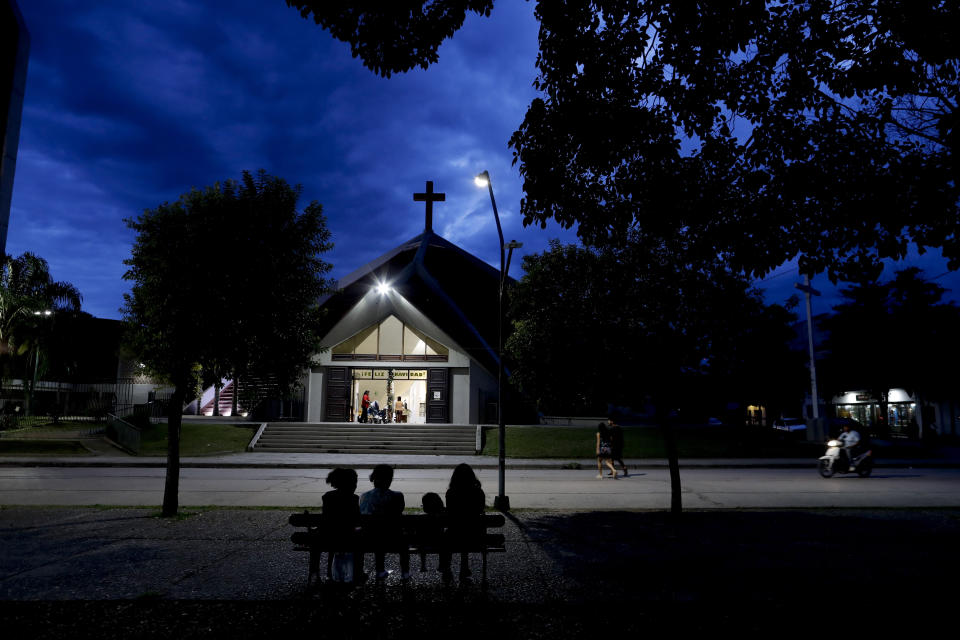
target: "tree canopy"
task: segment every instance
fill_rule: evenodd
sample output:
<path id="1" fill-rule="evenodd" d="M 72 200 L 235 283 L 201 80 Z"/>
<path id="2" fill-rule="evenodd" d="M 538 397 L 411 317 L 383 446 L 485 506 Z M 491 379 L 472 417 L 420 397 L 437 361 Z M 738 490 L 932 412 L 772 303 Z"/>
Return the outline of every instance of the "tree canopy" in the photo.
<path id="1" fill-rule="evenodd" d="M 283 393 L 297 384 L 318 348 L 319 299 L 333 288 L 325 276 L 332 267 L 320 257 L 332 246 L 320 203 L 312 202 L 300 212 L 296 208 L 301 189 L 260 171 L 255 175 L 245 171 L 240 182 L 230 180 L 183 194 L 175 203 L 165 203 L 126 222 L 137 234 L 124 278 L 133 282 L 123 308 L 130 348 L 149 371 L 175 385 L 169 416 L 169 462 L 163 512 L 166 516 L 177 512 L 176 479 L 179 470 L 178 443 L 181 410 L 199 367 L 222 377 L 269 376 Z"/>
<path id="2" fill-rule="evenodd" d="M 63 314 L 80 312 L 82 297 L 78 289 L 68 281 L 54 281 L 46 260 L 28 251 L 15 258 L 6 254 L 0 273 L 0 379 L 18 377 L 25 381 L 25 413 L 30 415 L 34 388 L 38 378 L 47 369 L 54 321 Z"/>
<path id="3" fill-rule="evenodd" d="M 833 278 L 879 273 L 881 258 L 903 258 L 911 241 L 921 248 L 942 247 L 952 269 L 960 266 L 956 151 L 960 6 L 931 0 L 912 2 L 786 2 L 690 3 L 659 0 L 576 2 L 539 2 L 536 13 L 541 23 L 537 87 L 540 91 L 511 141 L 524 181 L 523 214 L 526 222 L 577 224 L 580 236 L 588 243 L 619 239 L 631 227 L 654 233 L 690 235 L 692 249 L 721 251 L 734 267 L 757 276 L 798 255 L 803 272 L 827 271 Z"/>
<path id="4" fill-rule="evenodd" d="M 468 11 L 488 16 L 493 6 L 493 0 L 449 0 L 413 1 L 403 0 L 379 3 L 348 3 L 319 0 L 286 0 L 286 5 L 297 9 L 304 18 L 312 17 L 315 23 L 328 30 L 333 37 L 351 44 L 352 55 L 360 58 L 368 68 L 382 76 L 389 77 L 395 72 L 407 71 L 417 66 L 425 69 L 438 60 L 437 51 L 444 40 L 452 36 L 462 25 Z"/>
<path id="5" fill-rule="evenodd" d="M 844 300 L 833 308 L 834 313 L 821 322 L 828 336 L 824 346 L 827 353 L 821 368 L 824 388 L 833 394 L 861 389 L 870 391 L 876 399 L 882 398 L 889 389 L 902 387 L 932 399 L 947 397 L 960 381 L 956 363 L 960 357 L 960 308 L 954 302 L 943 302 L 944 288 L 924 278 L 917 268 L 908 268 L 897 272 L 892 280 L 882 283 L 874 281 L 862 282 L 840 290 Z"/>
<path id="6" fill-rule="evenodd" d="M 540 21 L 537 96 L 510 142 L 524 182 L 523 222 L 545 226 L 549 219 L 576 229 L 585 243 L 623 242 L 634 229 L 648 235 L 686 234 L 688 250 L 698 255 L 720 252 L 734 269 L 758 276 L 795 257 L 803 270 L 849 281 L 879 274 L 882 258 L 902 258 L 910 247 L 942 249 L 952 270 L 960 267 L 958 226 L 960 121 L 960 5 L 942 0 L 814 0 L 802 3 L 783 0 L 696 3 L 659 0 L 537 1 L 536 16 Z M 467 10 L 486 16 L 494 4 L 488 0 L 425 0 L 390 4 L 388 8 L 346 8 L 340 3 L 286 1 L 352 46 L 352 52 L 381 76 L 436 62 L 438 45 L 461 26 Z"/>
<path id="7" fill-rule="evenodd" d="M 707 411 L 734 399 L 777 404 L 803 383 L 802 357 L 790 352 L 794 314 L 779 306 L 767 306 L 744 278 L 732 273 L 717 260 L 705 264 L 683 263 L 677 254 L 683 248 L 635 237 L 624 247 L 599 249 L 551 242 L 550 251 L 523 257 L 525 274 L 510 294 L 510 318 L 514 328 L 506 346 L 511 361 L 512 382 L 537 402 L 541 412 L 578 415 L 605 413 L 611 405 L 641 407 L 647 399 L 669 409 L 683 403 L 686 409 Z"/>
<path id="8" fill-rule="evenodd" d="M 36 314 L 69 310 L 79 311 L 82 300 L 79 290 L 69 282 L 53 280 L 46 260 L 28 251 L 15 258 L 6 254 L 0 273 L 0 340 L 5 350 L 23 350 L 29 343 L 37 322 Z"/>

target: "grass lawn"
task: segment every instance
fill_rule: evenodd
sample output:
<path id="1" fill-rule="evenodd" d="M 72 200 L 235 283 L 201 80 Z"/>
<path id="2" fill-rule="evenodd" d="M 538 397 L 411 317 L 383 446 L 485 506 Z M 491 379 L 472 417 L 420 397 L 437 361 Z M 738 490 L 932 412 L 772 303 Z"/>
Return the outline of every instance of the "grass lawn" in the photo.
<path id="1" fill-rule="evenodd" d="M 0 455 L 91 455 L 90 451 L 79 442 L 75 441 L 42 440 L 15 440 L 7 438 L 0 440 Z"/>
<path id="2" fill-rule="evenodd" d="M 86 432 L 103 428 L 105 424 L 104 422 L 72 421 L 61 421 L 55 424 L 47 418 L 41 418 L 33 425 L 28 425 L 26 420 L 21 420 L 20 428 L 3 431 L 5 438 L 36 437 L 64 434 L 73 434 L 79 432 Z"/>
<path id="3" fill-rule="evenodd" d="M 692 458 L 769 457 L 789 457 L 806 458 L 821 455 L 823 448 L 820 444 L 786 440 L 772 430 L 749 427 L 704 427 L 680 426 L 675 429 L 680 457 Z M 563 458 L 578 459 L 595 457 L 595 428 L 512 427 L 506 429 L 506 444 L 507 458 Z M 624 458 L 666 458 L 662 433 L 658 427 L 624 427 Z M 496 456 L 499 450 L 496 428 L 485 429 L 483 455 Z"/>
<path id="4" fill-rule="evenodd" d="M 237 424 L 204 424 L 183 422 L 181 430 L 181 439 L 180 452 L 181 456 L 191 456 L 243 452 L 260 425 L 243 423 Z M 140 456 L 164 456 L 167 452 L 167 424 L 158 424 L 143 432 L 141 440 Z"/>

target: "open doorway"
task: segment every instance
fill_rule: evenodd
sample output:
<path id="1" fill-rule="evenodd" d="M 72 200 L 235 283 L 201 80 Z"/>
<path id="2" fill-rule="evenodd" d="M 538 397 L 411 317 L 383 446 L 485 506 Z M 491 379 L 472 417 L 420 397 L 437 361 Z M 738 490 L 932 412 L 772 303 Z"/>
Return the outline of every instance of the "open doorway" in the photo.
<path id="1" fill-rule="evenodd" d="M 394 399 L 399 397 L 404 404 L 407 423 L 412 423 L 421 424 L 426 422 L 426 380 L 394 380 Z"/>
<path id="2" fill-rule="evenodd" d="M 374 370 L 354 370 L 351 392 L 351 421 L 358 421 L 362 412 L 361 405 L 364 392 L 368 392 L 371 405 L 386 411 L 386 420 L 393 423 L 395 403 L 399 397 L 404 406 L 405 422 L 409 424 L 426 424 L 426 396 L 427 392 L 426 371 L 396 370 L 372 369 Z"/>

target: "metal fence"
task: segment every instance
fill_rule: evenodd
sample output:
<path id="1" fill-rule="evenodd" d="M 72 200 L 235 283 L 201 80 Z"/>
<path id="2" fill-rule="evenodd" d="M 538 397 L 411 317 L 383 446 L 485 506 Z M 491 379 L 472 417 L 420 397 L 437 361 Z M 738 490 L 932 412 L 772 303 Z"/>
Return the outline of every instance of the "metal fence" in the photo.
<path id="1" fill-rule="evenodd" d="M 0 429 L 5 430 L 60 423 L 91 423 L 93 432 L 98 430 L 92 425 L 105 425 L 108 414 L 122 415 L 133 412 L 133 378 L 126 378 L 112 381 L 77 383 L 38 381 L 29 397 L 29 415 L 27 415 L 27 393 L 22 380 L 8 381 L 0 391 Z"/>

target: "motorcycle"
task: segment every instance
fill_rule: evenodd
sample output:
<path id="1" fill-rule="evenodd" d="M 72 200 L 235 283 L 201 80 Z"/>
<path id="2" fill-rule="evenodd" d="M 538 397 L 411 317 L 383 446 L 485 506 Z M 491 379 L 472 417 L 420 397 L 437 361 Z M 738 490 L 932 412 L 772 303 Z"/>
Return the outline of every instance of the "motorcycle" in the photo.
<path id="1" fill-rule="evenodd" d="M 844 446 L 840 440 L 833 439 L 827 442 L 827 449 L 825 454 L 819 458 L 819 472 L 822 477 L 829 478 L 836 474 L 856 473 L 861 477 L 868 477 L 872 473 L 874 462 L 871 450 L 866 450 L 856 456 L 851 457 L 848 452 L 844 453 Z"/>

